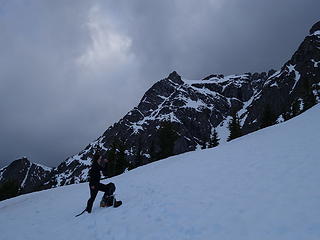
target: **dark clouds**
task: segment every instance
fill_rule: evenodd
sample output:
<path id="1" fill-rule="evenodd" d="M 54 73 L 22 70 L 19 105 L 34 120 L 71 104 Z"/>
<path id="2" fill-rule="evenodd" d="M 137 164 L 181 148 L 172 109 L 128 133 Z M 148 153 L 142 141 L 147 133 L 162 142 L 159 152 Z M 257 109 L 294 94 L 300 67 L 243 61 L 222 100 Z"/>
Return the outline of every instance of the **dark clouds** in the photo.
<path id="1" fill-rule="evenodd" d="M 246 0 L 215 0 L 193 1 L 177 0 L 151 1 L 147 0 L 125 1 L 20 1 L 0 1 L 0 167 L 25 154 L 33 161 L 55 166 L 67 157 L 78 152 L 88 143 L 96 138 L 111 124 L 116 121 L 137 104 L 145 91 L 156 81 L 168 75 L 171 71 L 176 70 L 187 79 L 200 78 L 211 73 L 231 74 L 252 71 L 265 71 L 271 68 L 278 68 L 288 59 L 307 33 L 312 24 L 319 20 L 318 10 L 320 6 L 319 0 L 272 0 L 268 1 Z"/>
<path id="2" fill-rule="evenodd" d="M 152 62 L 152 72 L 162 69 L 163 73 L 167 70 L 176 69 L 185 76 L 191 78 L 199 78 L 204 74 L 213 72 L 234 73 L 246 71 L 261 71 L 273 67 L 278 68 L 279 64 L 286 60 L 301 41 L 312 24 L 317 21 L 319 16 L 316 10 L 320 3 L 316 1 L 278 1 L 274 0 L 268 1 L 239 0 L 181 1 L 161 1 L 161 6 L 149 4 L 144 7 L 144 1 L 139 1 L 140 5 L 132 2 L 126 15 L 137 17 L 130 22 L 129 33 L 133 40 L 133 50 L 145 64 Z"/>

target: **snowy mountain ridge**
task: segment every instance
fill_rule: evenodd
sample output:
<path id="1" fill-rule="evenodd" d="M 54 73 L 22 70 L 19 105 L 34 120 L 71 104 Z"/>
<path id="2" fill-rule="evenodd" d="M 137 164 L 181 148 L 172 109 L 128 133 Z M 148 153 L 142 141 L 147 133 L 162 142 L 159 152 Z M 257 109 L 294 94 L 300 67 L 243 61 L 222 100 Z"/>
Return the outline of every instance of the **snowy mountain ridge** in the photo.
<path id="1" fill-rule="evenodd" d="M 314 24 L 300 46 L 290 59 L 277 71 L 271 70 L 267 73 L 248 73 L 237 75 L 225 76 L 221 74 L 214 74 L 198 80 L 186 80 L 174 71 L 167 77 L 157 82 L 145 93 L 137 107 L 128 112 L 124 117 L 110 127 L 96 140 L 92 142 L 83 150 L 77 154 L 68 158 L 57 167 L 52 170 L 44 185 L 49 188 L 87 181 L 88 169 L 91 164 L 91 158 L 95 147 L 99 146 L 105 151 L 109 150 L 111 145 L 120 139 L 126 144 L 126 156 L 129 161 L 134 163 L 137 153 L 141 153 L 144 163 L 153 162 L 151 151 L 154 143 L 159 143 L 158 129 L 163 121 L 168 121 L 175 125 L 179 137 L 174 144 L 173 154 L 178 154 L 206 147 L 214 129 L 216 129 L 220 138 L 220 143 L 225 143 L 229 133 L 227 127 L 232 115 L 239 114 L 243 135 L 260 129 L 264 111 L 268 105 L 279 123 L 293 116 L 290 112 L 296 107 L 294 116 L 299 114 L 310 107 L 319 102 L 320 82 L 320 70 L 319 66 L 320 58 L 320 22 Z M 155 144 L 155 153 L 160 151 L 158 144 Z"/>
<path id="2" fill-rule="evenodd" d="M 117 198 L 123 200 L 124 204 L 118 209 L 109 208 L 103 209 L 99 208 L 100 192 L 94 205 L 93 212 L 74 218 L 84 207 L 89 195 L 88 183 L 72 185 L 24 195 L 0 202 L 1 239 L 19 240 L 23 239 L 28 240 L 49 239 L 107 239 L 159 239 L 163 240 L 182 239 L 202 240 L 207 239 L 254 240 L 258 239 L 263 240 L 277 239 L 286 240 L 318 240 L 320 236 L 319 204 L 320 194 L 318 184 L 320 180 L 320 165 L 318 147 L 320 135 L 320 106 L 319 104 L 294 118 L 282 123 L 247 135 L 215 148 L 185 153 L 137 168 L 108 180 L 114 182 L 117 187 Z"/>
<path id="3" fill-rule="evenodd" d="M 190 80 L 182 79 L 175 71 L 165 79 L 158 82 L 146 92 L 138 106 L 132 110 L 123 118 L 119 122 L 112 126 L 98 139 L 86 147 L 86 149 L 78 154 L 68 159 L 58 167 L 62 168 L 56 172 L 62 172 L 51 179 L 56 187 L 73 182 L 81 182 L 87 179 L 88 168 L 91 164 L 91 157 L 92 149 L 98 145 L 107 152 L 108 148 L 104 143 L 112 141 L 113 136 L 119 136 L 119 134 L 125 134 L 129 148 L 126 152 L 129 159 L 135 154 L 135 148 L 140 137 L 145 138 L 142 144 L 148 148 L 143 153 L 147 159 L 150 155 L 148 149 L 157 129 L 161 121 L 168 121 L 176 123 L 180 125 L 180 133 L 182 137 L 177 140 L 175 150 L 177 154 L 187 151 L 192 151 L 201 147 L 210 136 L 215 127 L 225 143 L 227 136 L 226 124 L 232 112 L 242 110 L 243 106 L 247 106 L 249 102 L 268 76 L 266 73 L 258 74 L 246 74 L 215 77 L 205 80 Z M 241 88 L 246 92 L 243 97 L 243 102 L 233 96 L 238 94 Z M 188 125 L 193 128 L 192 131 Z M 76 166 L 76 173 L 74 166 Z"/>
<path id="4" fill-rule="evenodd" d="M 47 167 L 43 165 L 31 162 L 25 157 L 14 161 L 7 166 L 0 169 L 0 184 L 4 183 L 9 180 L 14 180 L 19 187 L 19 193 L 25 193 L 33 191 L 39 186 L 39 182 L 42 182 L 49 177 L 50 173 L 52 172 L 52 168 Z"/>
<path id="5" fill-rule="evenodd" d="M 318 21 L 311 29 L 309 33 L 292 57 L 279 71 L 271 70 L 267 73 L 250 73 L 226 76 L 219 74 L 213 74 L 200 80 L 184 80 L 177 72 L 172 72 L 168 77 L 157 82 L 146 92 L 137 106 L 116 123 L 108 128 L 97 140 L 89 144 L 83 151 L 60 164 L 50 180 L 50 186 L 59 186 L 75 182 L 85 181 L 87 176 L 87 169 L 90 164 L 93 149 L 98 146 L 107 151 L 112 143 L 118 139 L 123 139 L 128 147 L 126 154 L 129 161 L 133 161 L 141 143 L 142 147 L 142 154 L 145 162 L 150 162 L 152 143 L 158 142 L 157 130 L 163 120 L 173 122 L 178 130 L 179 137 L 174 146 L 174 155 L 205 147 L 212 134 L 213 130 L 217 130 L 222 143 L 226 142 L 229 132 L 227 128 L 229 120 L 235 112 L 239 115 L 243 133 L 249 133 L 260 129 L 264 110 L 268 105 L 279 122 L 284 121 L 295 106 L 299 105 L 299 109 L 295 110 L 298 114 L 307 109 L 319 101 L 320 81 L 320 69 L 318 65 L 320 61 L 320 25 Z"/>

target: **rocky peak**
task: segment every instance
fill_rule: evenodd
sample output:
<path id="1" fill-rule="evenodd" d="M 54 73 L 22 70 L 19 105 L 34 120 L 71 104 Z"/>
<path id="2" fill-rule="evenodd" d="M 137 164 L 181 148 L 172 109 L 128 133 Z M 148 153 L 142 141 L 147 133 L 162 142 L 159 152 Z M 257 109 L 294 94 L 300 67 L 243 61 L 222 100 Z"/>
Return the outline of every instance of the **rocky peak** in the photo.
<path id="1" fill-rule="evenodd" d="M 311 35 L 315 33 L 316 31 L 320 31 L 320 21 L 319 21 L 313 25 L 309 32 L 310 34 Z"/>
<path id="2" fill-rule="evenodd" d="M 27 157 L 23 157 L 16 160 L 4 168 L 0 169 L 0 184 L 10 180 L 16 182 L 20 187 L 20 192 L 23 193 L 32 191 L 42 183 L 44 179 L 48 177 L 52 169 L 48 167 L 38 164 L 30 162 Z"/>
<path id="3" fill-rule="evenodd" d="M 202 79 L 203 80 L 208 80 L 214 78 L 220 79 L 224 78 L 224 75 L 222 74 L 212 74 Z"/>
<path id="4" fill-rule="evenodd" d="M 169 79 L 178 84 L 183 84 L 183 80 L 182 82 L 181 77 L 176 71 L 172 71 L 174 72 L 170 73 L 168 77 L 166 78 Z"/>
<path id="5" fill-rule="evenodd" d="M 23 157 L 18 159 L 10 163 L 11 164 L 7 166 L 2 168 L 1 170 L 0 168 L 0 180 L 3 175 L 4 171 L 10 168 L 15 169 L 24 169 L 28 167 L 32 164 L 28 159 L 27 157 Z"/>

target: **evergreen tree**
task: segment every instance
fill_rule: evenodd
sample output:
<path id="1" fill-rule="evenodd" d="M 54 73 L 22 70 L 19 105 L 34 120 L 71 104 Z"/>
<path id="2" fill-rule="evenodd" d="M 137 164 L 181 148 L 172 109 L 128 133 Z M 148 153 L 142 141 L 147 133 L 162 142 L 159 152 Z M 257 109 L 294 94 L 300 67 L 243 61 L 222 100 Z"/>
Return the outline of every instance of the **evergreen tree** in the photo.
<path id="1" fill-rule="evenodd" d="M 277 120 L 276 117 L 272 111 L 270 106 L 271 105 L 267 104 L 264 109 L 262 116 L 261 122 L 260 129 L 271 126 L 277 123 L 276 120 Z"/>
<path id="2" fill-rule="evenodd" d="M 13 180 L 9 180 L 0 185 L 0 201 L 20 195 L 19 194 L 19 186 L 17 182 Z"/>
<path id="3" fill-rule="evenodd" d="M 123 140 L 117 140 L 112 143 L 109 150 L 107 152 L 107 157 L 108 161 L 107 168 L 107 175 L 109 178 L 123 173 L 129 166 L 129 164 L 126 158 L 126 154 L 125 153 L 126 147 Z"/>
<path id="4" fill-rule="evenodd" d="M 139 137 L 137 141 L 136 152 L 135 150 L 135 155 L 134 159 L 130 162 L 128 164 L 128 170 L 131 170 L 138 167 L 143 165 L 142 147 L 142 144 L 141 137 Z"/>
<path id="5" fill-rule="evenodd" d="M 135 162 L 135 166 L 138 167 L 143 165 L 142 147 L 142 142 L 140 137 L 138 140 L 137 150 L 136 151 Z"/>
<path id="6" fill-rule="evenodd" d="M 317 103 L 316 97 L 313 92 L 312 83 L 311 79 L 308 77 L 304 79 L 303 84 L 304 90 L 306 93 L 304 99 L 303 111 L 305 111 L 313 106 Z"/>
<path id="7" fill-rule="evenodd" d="M 228 141 L 230 141 L 241 136 L 242 136 L 241 126 L 240 124 L 240 120 L 237 114 L 233 114 L 232 118 L 229 122 L 228 128 L 230 132 L 229 136 L 227 140 Z"/>
<path id="8" fill-rule="evenodd" d="M 311 92 L 312 91 L 312 87 L 310 86 L 312 86 L 312 82 L 310 78 L 311 77 L 306 76 L 308 77 L 303 78 L 303 88 L 304 92 L 308 93 L 307 94 Z"/>
<path id="9" fill-rule="evenodd" d="M 73 175 L 68 184 L 74 184 L 75 182 L 75 177 Z"/>
<path id="10" fill-rule="evenodd" d="M 291 113 L 286 111 L 283 111 L 282 115 L 284 119 L 284 121 L 286 121 L 290 119 L 291 117 Z"/>
<path id="11" fill-rule="evenodd" d="M 206 136 L 204 141 L 201 143 L 200 142 L 201 148 L 202 149 L 207 149 L 209 147 L 210 141 L 210 136 L 208 137 Z"/>
<path id="12" fill-rule="evenodd" d="M 130 161 L 129 163 L 128 161 L 128 171 L 132 170 L 137 167 L 134 161 Z"/>
<path id="13" fill-rule="evenodd" d="M 304 102 L 303 111 L 305 111 L 314 106 L 317 102 L 316 96 L 314 95 L 312 91 L 306 96 L 306 101 Z"/>
<path id="14" fill-rule="evenodd" d="M 127 169 L 129 164 L 128 163 L 126 159 L 126 155 L 125 152 L 126 148 L 123 140 L 120 140 L 117 145 L 118 151 L 116 153 L 115 170 L 115 175 L 117 175 L 121 174 Z"/>
<path id="15" fill-rule="evenodd" d="M 300 112 L 300 101 L 301 100 L 297 99 L 294 101 L 293 102 L 291 106 L 291 118 L 297 116 Z"/>
<path id="16" fill-rule="evenodd" d="M 220 137 L 219 139 L 218 134 L 215 128 L 214 129 L 213 133 L 210 139 L 209 146 L 209 148 L 211 148 L 215 147 L 219 145 Z"/>
<path id="17" fill-rule="evenodd" d="M 178 134 L 173 123 L 172 123 L 168 121 L 164 121 L 166 122 L 162 122 L 160 128 L 158 132 L 159 142 L 160 151 L 159 151 L 157 159 L 161 159 L 166 158 L 173 155 L 173 151 L 175 142 L 178 138 Z"/>
<path id="18" fill-rule="evenodd" d="M 108 165 L 107 166 L 107 175 L 109 178 L 115 176 L 116 170 L 116 159 L 117 149 L 116 144 L 114 141 L 111 145 L 111 147 L 107 152 Z"/>
<path id="19" fill-rule="evenodd" d="M 157 155 L 155 151 L 155 140 L 152 140 L 150 146 L 149 151 L 150 159 L 149 157 L 149 162 L 152 162 L 157 160 Z"/>

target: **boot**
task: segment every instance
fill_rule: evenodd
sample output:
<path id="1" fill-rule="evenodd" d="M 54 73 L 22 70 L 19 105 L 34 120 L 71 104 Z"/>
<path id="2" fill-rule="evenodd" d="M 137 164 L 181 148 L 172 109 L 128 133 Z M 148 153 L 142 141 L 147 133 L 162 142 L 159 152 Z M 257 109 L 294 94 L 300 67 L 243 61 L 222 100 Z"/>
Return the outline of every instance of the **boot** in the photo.
<path id="1" fill-rule="evenodd" d="M 122 205 L 122 201 L 117 201 L 114 197 L 113 207 L 116 208 Z"/>
<path id="2" fill-rule="evenodd" d="M 100 202 L 100 207 L 106 207 L 106 203 L 104 198 L 102 198 Z"/>
<path id="3" fill-rule="evenodd" d="M 108 206 L 112 206 L 116 208 L 122 205 L 122 201 L 117 201 L 115 197 L 113 196 L 115 195 L 113 195 L 109 197 L 107 204 Z"/>
<path id="4" fill-rule="evenodd" d="M 113 206 L 113 204 L 115 200 L 114 196 L 112 195 L 108 197 L 106 203 L 107 207 Z"/>
<path id="5" fill-rule="evenodd" d="M 108 207 L 112 206 L 116 208 L 122 205 L 122 201 L 117 201 L 114 196 L 115 195 L 110 195 L 112 196 L 106 196 L 106 197 L 104 196 L 101 201 L 100 203 L 100 207 Z"/>
<path id="6" fill-rule="evenodd" d="M 100 202 L 100 207 L 108 207 L 113 206 L 114 196 L 103 196 L 103 197 Z"/>

